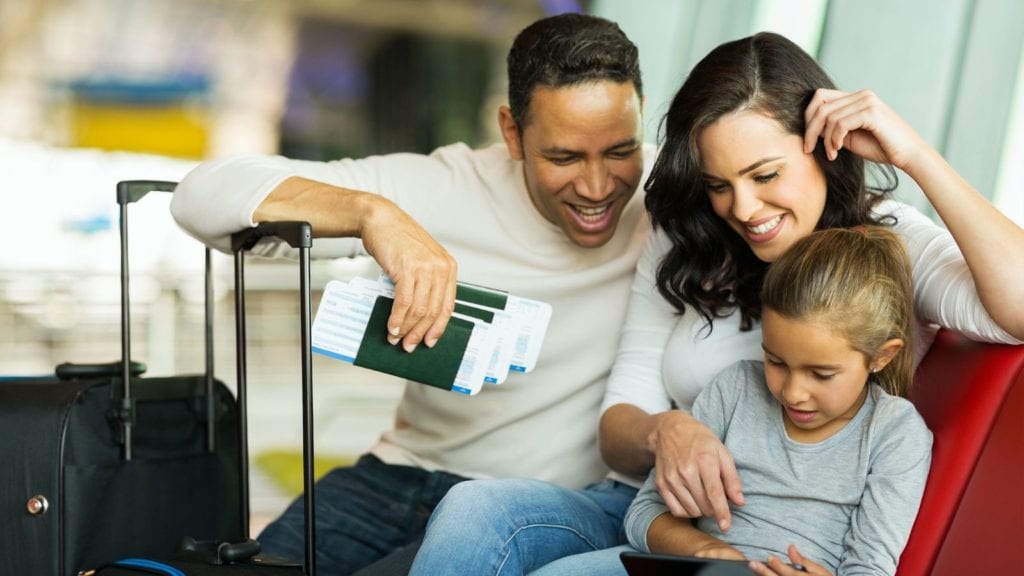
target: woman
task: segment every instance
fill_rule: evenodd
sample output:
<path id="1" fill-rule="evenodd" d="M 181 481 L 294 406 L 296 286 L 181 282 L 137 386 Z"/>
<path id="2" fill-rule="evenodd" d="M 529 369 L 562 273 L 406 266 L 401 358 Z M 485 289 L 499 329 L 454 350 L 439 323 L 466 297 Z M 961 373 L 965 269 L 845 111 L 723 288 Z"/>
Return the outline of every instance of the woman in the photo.
<path id="1" fill-rule="evenodd" d="M 743 505 L 743 493 L 731 457 L 716 436 L 687 413 L 695 397 L 717 372 L 738 360 L 762 358 L 759 292 L 766 265 L 815 229 L 873 224 L 888 225 L 906 243 L 914 272 L 918 360 L 927 349 L 936 326 L 944 326 L 978 340 L 1018 343 L 1024 336 L 1024 311 L 1016 307 L 1024 281 L 1024 232 L 977 193 L 911 128 L 871 91 L 840 92 L 813 58 L 779 34 L 763 33 L 721 45 L 699 62 L 676 95 L 664 120 L 665 141 L 647 184 L 646 204 L 656 228 L 638 264 L 627 321 L 604 401 L 600 427 L 601 452 L 613 472 L 606 481 L 579 492 L 521 479 L 463 483 L 436 510 L 412 573 L 527 573 L 545 565 L 544 574 L 600 573 L 599 566 L 615 565 L 591 558 L 618 554 L 616 549 L 600 551 L 623 543 L 622 516 L 646 473 L 654 466 L 657 486 L 672 514 L 682 517 L 714 516 L 724 531 L 731 525 L 730 505 Z M 948 232 L 912 208 L 890 200 L 895 167 L 915 180 L 947 227 Z M 875 190 L 865 182 L 865 160 L 885 166 L 888 186 Z"/>

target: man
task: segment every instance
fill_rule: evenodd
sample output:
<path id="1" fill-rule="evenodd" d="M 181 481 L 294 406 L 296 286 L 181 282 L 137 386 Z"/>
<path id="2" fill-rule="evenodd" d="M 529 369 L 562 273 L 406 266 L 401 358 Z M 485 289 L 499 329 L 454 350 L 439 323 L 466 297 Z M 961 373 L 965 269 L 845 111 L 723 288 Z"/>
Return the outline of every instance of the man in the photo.
<path id="1" fill-rule="evenodd" d="M 635 193 L 643 177 L 642 86 L 636 48 L 615 24 L 593 16 L 566 14 L 537 21 L 518 34 L 508 55 L 509 105 L 499 107 L 498 120 L 505 143 L 473 151 L 461 143 L 443 147 L 429 155 L 399 154 L 321 163 L 272 158 L 234 158 L 202 164 L 180 183 L 171 210 L 184 229 L 213 246 L 227 248 L 229 234 L 261 221 L 306 220 L 313 225 L 318 252 L 341 256 L 369 253 L 396 283 L 395 305 L 388 323 L 390 342 L 408 351 L 437 342 L 453 309 L 456 280 L 493 287 L 552 304 L 553 313 L 536 368 L 470 398 L 408 382 L 392 429 L 353 467 L 336 469 L 317 482 L 318 568 L 325 574 L 347 574 L 384 558 L 376 567 L 410 563 L 430 512 L 454 482 L 476 477 L 532 477 L 575 488 L 599 479 L 606 473 L 596 445 L 598 411 L 623 320 L 634 266 L 649 230 L 641 196 Z M 259 536 L 266 553 L 295 558 L 303 555 L 302 502 L 301 497 Z M 279 246 L 267 245 L 263 253 L 273 254 Z"/>

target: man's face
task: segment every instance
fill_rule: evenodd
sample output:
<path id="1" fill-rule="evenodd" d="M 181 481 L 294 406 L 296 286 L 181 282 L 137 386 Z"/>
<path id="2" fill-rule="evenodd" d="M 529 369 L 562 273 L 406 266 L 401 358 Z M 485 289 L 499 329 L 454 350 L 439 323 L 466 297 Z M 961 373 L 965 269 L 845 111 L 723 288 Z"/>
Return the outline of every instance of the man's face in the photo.
<path id="1" fill-rule="evenodd" d="M 643 171 L 641 103 L 632 82 L 595 81 L 564 88 L 536 87 L 533 92 L 528 116 L 520 133 L 516 128 L 507 107 L 503 107 L 498 117 L 512 158 L 523 161 L 525 181 L 533 203 L 543 217 L 563 230 L 572 242 L 582 247 L 600 247 L 611 239 L 625 206 L 637 189 Z"/>

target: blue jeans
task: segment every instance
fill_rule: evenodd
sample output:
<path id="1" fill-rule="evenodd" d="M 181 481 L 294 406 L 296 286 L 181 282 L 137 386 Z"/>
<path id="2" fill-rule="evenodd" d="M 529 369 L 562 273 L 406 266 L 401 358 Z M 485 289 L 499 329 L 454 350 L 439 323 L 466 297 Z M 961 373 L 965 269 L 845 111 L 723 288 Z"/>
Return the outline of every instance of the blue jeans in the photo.
<path id="1" fill-rule="evenodd" d="M 554 561 L 530 573 L 530 576 L 627 576 L 626 570 L 619 557 L 620 553 L 624 551 L 637 551 L 627 543 L 615 547 L 572 555 Z"/>
<path id="2" fill-rule="evenodd" d="M 541 481 L 517 479 L 467 481 L 454 487 L 432 514 L 422 545 L 409 575 L 437 576 L 442 575 L 523 575 L 566 556 L 601 550 L 624 544 L 623 516 L 637 492 L 636 488 L 610 480 L 599 482 L 581 490 L 572 490 Z"/>
<path id="3" fill-rule="evenodd" d="M 367 573 L 382 573 L 371 566 L 387 566 L 391 555 L 401 556 L 403 547 L 416 549 L 430 513 L 451 487 L 467 478 L 443 472 L 429 472 L 419 468 L 385 464 L 371 454 L 362 456 L 354 466 L 334 469 L 315 484 L 317 572 L 322 576 L 349 575 L 367 566 Z M 292 502 L 282 515 L 264 529 L 258 538 L 263 553 L 301 562 L 304 556 L 304 500 L 301 496 Z"/>

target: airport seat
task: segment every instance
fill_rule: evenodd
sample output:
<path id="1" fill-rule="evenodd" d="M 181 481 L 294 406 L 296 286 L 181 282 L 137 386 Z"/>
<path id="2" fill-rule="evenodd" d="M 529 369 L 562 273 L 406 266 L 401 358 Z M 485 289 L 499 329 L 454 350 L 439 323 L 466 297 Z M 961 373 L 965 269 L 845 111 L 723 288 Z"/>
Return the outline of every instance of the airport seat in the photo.
<path id="1" fill-rule="evenodd" d="M 1020 574 L 1024 548 L 1024 347 L 973 342 L 947 330 L 941 330 L 918 369 L 911 398 L 934 434 L 933 460 L 920 511 L 898 568 L 897 576 L 960 576 L 974 574 Z"/>

